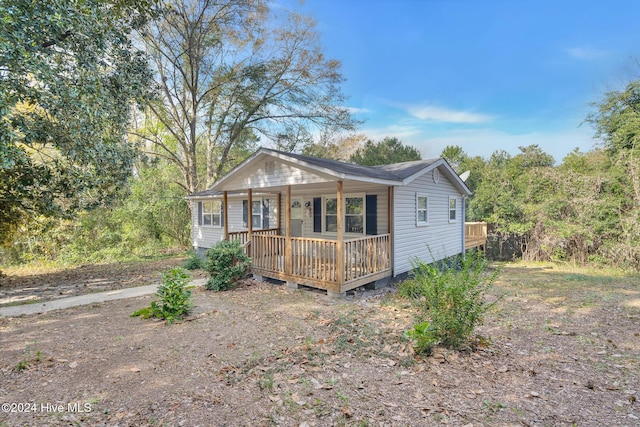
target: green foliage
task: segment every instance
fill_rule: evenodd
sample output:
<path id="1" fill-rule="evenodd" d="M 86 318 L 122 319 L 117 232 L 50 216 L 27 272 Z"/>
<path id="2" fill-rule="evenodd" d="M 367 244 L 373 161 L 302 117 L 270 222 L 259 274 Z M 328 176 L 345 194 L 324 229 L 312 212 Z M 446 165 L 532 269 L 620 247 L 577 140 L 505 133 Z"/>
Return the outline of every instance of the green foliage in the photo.
<path id="1" fill-rule="evenodd" d="M 0 249 L 0 263 L 7 265 L 32 262 L 54 262 L 63 265 L 123 261 L 153 257 L 170 252 L 183 251 L 190 243 L 190 210 L 184 198 L 184 191 L 172 181 L 180 175 L 167 164 L 155 162 L 145 165 L 142 161 L 138 167 L 138 176 L 130 181 L 130 186 L 120 193 L 120 199 L 111 207 L 98 208 L 80 212 L 73 220 L 39 217 L 21 223 L 7 239 L 7 245 Z"/>
<path id="2" fill-rule="evenodd" d="M 201 257 L 199 255 L 192 251 L 189 256 L 185 261 L 183 267 L 188 270 L 204 269 L 206 264 L 206 261 Z"/>
<path id="3" fill-rule="evenodd" d="M 113 201 L 119 189 L 129 178 L 136 152 L 126 139 L 132 103 L 148 95 L 151 76 L 146 59 L 133 45 L 131 34 L 149 18 L 154 1 L 113 0 L 101 1 L 43 1 L 5 0 L 0 3 L 0 110 L 0 234 L 13 233 L 26 216 L 70 216 L 82 209 L 104 205 Z"/>
<path id="4" fill-rule="evenodd" d="M 378 143 L 368 140 L 363 148 L 359 148 L 354 154 L 352 154 L 349 161 L 356 164 L 368 166 L 382 165 L 410 161 L 421 160 L 420 152 L 415 148 L 411 146 L 405 146 L 396 138 L 387 137 Z"/>
<path id="5" fill-rule="evenodd" d="M 438 342 L 434 329 L 428 321 L 424 321 L 414 325 L 413 329 L 406 332 L 406 336 L 414 342 L 414 348 L 417 353 L 429 356 L 432 352 L 433 346 L 437 344 Z"/>
<path id="6" fill-rule="evenodd" d="M 477 253 L 429 264 L 415 260 L 413 278 L 406 281 L 400 286 L 400 293 L 409 297 L 420 308 L 421 316 L 430 320 L 417 323 L 406 335 L 414 340 L 416 352 L 430 353 L 432 346 L 436 344 L 455 349 L 460 348 L 471 343 L 476 326 L 482 322 L 484 315 L 495 303 L 487 301 L 486 297 L 497 277 L 498 271 L 491 273 L 487 269 L 488 263 L 481 253 Z"/>
<path id="7" fill-rule="evenodd" d="M 211 275 L 205 286 L 208 290 L 222 291 L 227 290 L 233 287 L 236 281 L 245 275 L 251 264 L 251 260 L 245 253 L 241 243 L 237 240 L 231 241 L 222 240 L 207 251 L 207 260 L 205 268 Z"/>
<path id="8" fill-rule="evenodd" d="M 591 105 L 597 110 L 588 115 L 586 121 L 592 124 L 596 131 L 596 138 L 602 139 L 607 149 L 612 152 L 617 152 L 621 150 L 634 150 L 640 148 L 640 79 L 628 83 L 624 90 L 608 92 L 603 99 Z"/>
<path id="9" fill-rule="evenodd" d="M 27 369 L 31 365 L 35 363 L 41 362 L 43 360 L 43 356 L 41 351 L 37 349 L 35 356 L 31 357 L 31 350 L 29 344 L 25 349 L 23 359 L 19 361 L 15 368 L 16 372 L 21 372 Z"/>
<path id="10" fill-rule="evenodd" d="M 190 280 L 189 274 L 181 268 L 173 268 L 163 273 L 161 286 L 160 284 L 158 288 L 157 295 L 162 299 L 159 301 L 153 301 L 150 306 L 137 311 L 131 315 L 135 317 L 148 318 L 154 317 L 164 319 L 170 324 L 181 319 L 185 315 L 189 313 L 193 305 L 191 297 L 191 292 L 188 288 L 188 284 Z"/>

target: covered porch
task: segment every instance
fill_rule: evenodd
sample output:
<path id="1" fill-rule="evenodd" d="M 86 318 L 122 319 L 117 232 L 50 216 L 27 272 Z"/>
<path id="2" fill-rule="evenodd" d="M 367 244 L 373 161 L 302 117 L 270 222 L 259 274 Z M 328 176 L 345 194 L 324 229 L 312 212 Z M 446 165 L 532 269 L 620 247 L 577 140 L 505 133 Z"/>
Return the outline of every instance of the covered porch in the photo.
<path id="1" fill-rule="evenodd" d="M 296 186 L 294 192 L 291 185 L 278 188 L 260 188 L 261 192 L 268 191 L 276 196 L 277 222 L 274 227 L 264 229 L 254 228 L 253 214 L 246 215 L 247 230 L 229 232 L 227 208 L 223 210 L 224 240 L 239 240 L 252 260 L 251 271 L 255 277 L 271 278 L 285 281 L 290 288 L 303 285 L 326 290 L 332 294 L 342 294 L 347 291 L 378 280 L 392 277 L 392 260 L 391 209 L 393 186 L 377 187 L 378 192 L 383 191 L 386 197 L 381 197 L 381 202 L 386 201 L 385 208 L 378 211 L 388 213 L 384 221 L 380 221 L 380 234 L 367 235 L 357 236 L 348 232 L 350 225 L 345 223 L 348 219 L 343 180 L 319 187 L 306 185 Z M 300 235 L 301 226 L 295 222 L 302 222 L 295 210 L 302 193 L 315 195 L 325 194 L 329 191 L 336 196 L 335 233 L 310 237 Z M 254 196 L 253 188 L 247 190 L 247 206 L 253 206 Z M 227 206 L 228 193 L 223 190 L 223 204 Z M 355 191 L 351 183 L 348 192 Z M 308 215 L 305 220 L 312 221 Z"/>

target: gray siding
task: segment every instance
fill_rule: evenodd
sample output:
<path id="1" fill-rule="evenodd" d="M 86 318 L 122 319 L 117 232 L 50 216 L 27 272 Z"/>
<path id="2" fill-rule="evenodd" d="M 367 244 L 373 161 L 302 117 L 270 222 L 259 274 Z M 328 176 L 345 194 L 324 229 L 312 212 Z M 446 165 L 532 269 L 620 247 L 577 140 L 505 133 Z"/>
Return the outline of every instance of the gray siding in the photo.
<path id="1" fill-rule="evenodd" d="M 437 184 L 433 182 L 432 173 L 428 172 L 419 177 L 406 186 L 399 186 L 394 188 L 394 229 L 393 240 L 394 262 L 394 275 L 405 273 L 412 269 L 411 261 L 416 257 L 425 262 L 433 262 L 462 252 L 463 239 L 462 196 L 443 174 L 440 175 L 440 180 Z M 428 207 L 429 225 L 416 226 L 416 193 L 428 195 Z M 455 196 L 457 200 L 456 207 L 456 222 L 449 222 L 449 196 Z"/>
<path id="2" fill-rule="evenodd" d="M 223 227 L 215 226 L 206 226 L 198 225 L 198 202 L 210 200 L 208 198 L 201 200 L 192 200 L 192 243 L 195 248 L 210 248 L 223 239 L 224 233 Z M 229 197 L 228 200 L 228 226 L 229 232 L 233 232 L 245 230 L 243 222 L 242 201 L 248 199 L 245 195 L 244 197 Z M 260 198 L 269 198 L 269 220 L 270 228 L 276 227 L 276 215 L 277 195 L 268 195 L 270 196 L 253 197 L 254 201 Z M 254 227 L 255 230 L 261 227 Z"/>

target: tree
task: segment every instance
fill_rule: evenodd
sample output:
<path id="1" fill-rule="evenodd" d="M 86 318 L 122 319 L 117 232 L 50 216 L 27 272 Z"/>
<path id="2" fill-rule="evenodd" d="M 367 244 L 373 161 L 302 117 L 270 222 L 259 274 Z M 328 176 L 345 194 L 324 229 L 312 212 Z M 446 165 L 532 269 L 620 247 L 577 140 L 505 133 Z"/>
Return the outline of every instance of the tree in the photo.
<path id="1" fill-rule="evenodd" d="M 342 161 L 348 161 L 351 156 L 357 150 L 363 147 L 364 143 L 366 140 L 366 136 L 362 134 L 355 134 L 346 136 L 335 141 L 323 141 L 306 145 L 301 152 L 306 155 L 323 158 Z"/>
<path id="2" fill-rule="evenodd" d="M 149 28 L 144 38 L 145 46 L 155 65 L 157 83 L 162 93 L 162 101 L 149 103 L 149 112 L 161 122 L 170 138 L 143 133 L 137 135 L 153 145 L 155 153 L 175 163 L 183 173 L 185 191 L 194 192 L 213 183 L 228 167 L 233 150 L 249 145 L 259 137 L 266 137 L 283 149 L 294 150 L 309 142 L 313 131 L 353 130 L 355 124 L 344 104 L 344 97 L 337 85 L 342 81 L 339 62 L 324 58 L 313 19 L 290 13 L 280 17 L 261 0 L 190 0 L 168 4 L 162 19 Z M 203 169 L 204 181 L 198 176 Z M 204 157 L 204 168 L 200 156 Z"/>
<path id="3" fill-rule="evenodd" d="M 464 161 L 468 159 L 468 156 L 460 146 L 446 146 L 441 153 L 440 157 L 445 159 L 452 166 L 455 171 L 459 174 L 463 172 L 462 165 Z"/>
<path id="4" fill-rule="evenodd" d="M 404 145 L 396 137 L 387 137 L 375 144 L 372 140 L 368 140 L 364 147 L 357 150 L 350 158 L 350 162 L 361 165 L 370 166 L 389 164 L 410 161 L 421 160 L 420 152 L 412 146 Z"/>
<path id="5" fill-rule="evenodd" d="M 640 80 L 629 82 L 624 91 L 612 91 L 607 93 L 603 100 L 591 104 L 597 110 L 588 115 L 586 119 L 595 129 L 595 137 L 601 139 L 607 149 L 613 152 L 628 149 L 634 150 L 640 148 Z"/>
<path id="6" fill-rule="evenodd" d="M 25 218 L 38 215 L 57 216 L 71 215 L 81 209 L 107 203 L 112 200 L 129 176 L 136 154 L 126 139 L 129 116 L 133 102 L 146 96 L 151 76 L 144 55 L 134 48 L 130 34 L 150 17 L 155 0 L 95 0 L 47 1 L 3 0 L 0 6 L 2 21 L 0 28 L 0 238 L 7 239 L 16 224 Z"/>

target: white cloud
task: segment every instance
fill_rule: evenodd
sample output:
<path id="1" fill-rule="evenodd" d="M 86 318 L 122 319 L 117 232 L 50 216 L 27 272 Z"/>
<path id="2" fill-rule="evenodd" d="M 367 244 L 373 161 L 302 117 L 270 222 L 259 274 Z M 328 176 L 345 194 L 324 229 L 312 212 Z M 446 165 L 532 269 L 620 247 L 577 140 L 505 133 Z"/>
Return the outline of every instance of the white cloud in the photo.
<path id="1" fill-rule="evenodd" d="M 469 124 L 480 123 L 491 121 L 494 117 L 484 114 L 475 113 L 467 111 L 458 111 L 431 105 L 423 105 L 421 106 L 407 106 L 406 108 L 409 114 L 423 121 L 430 121 L 456 123 L 465 123 Z"/>
<path id="2" fill-rule="evenodd" d="M 359 114 L 371 112 L 372 111 L 366 108 L 350 107 L 344 107 L 347 108 L 350 113 L 353 114 Z"/>
<path id="3" fill-rule="evenodd" d="M 403 142 L 409 138 L 413 138 L 421 134 L 422 130 L 414 126 L 410 125 L 394 124 L 386 127 L 366 128 L 361 129 L 359 133 L 365 134 L 367 138 L 377 142 L 387 137 L 394 137 Z"/>
<path id="4" fill-rule="evenodd" d="M 575 59 L 584 60 L 593 60 L 601 58 L 607 55 L 606 51 L 596 49 L 589 47 L 576 47 L 567 49 L 569 56 Z"/>

